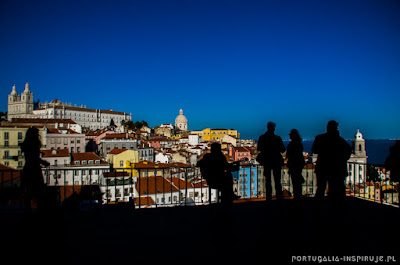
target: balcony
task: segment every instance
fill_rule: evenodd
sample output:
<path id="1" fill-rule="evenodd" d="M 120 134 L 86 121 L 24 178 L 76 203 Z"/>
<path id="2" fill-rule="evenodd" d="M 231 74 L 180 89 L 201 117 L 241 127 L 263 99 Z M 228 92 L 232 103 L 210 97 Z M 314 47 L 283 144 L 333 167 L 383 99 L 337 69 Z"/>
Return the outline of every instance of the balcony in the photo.
<path id="1" fill-rule="evenodd" d="M 172 176 L 156 180 L 154 176 L 150 176 L 150 169 L 141 169 L 147 172 L 137 184 L 143 186 L 135 191 L 150 193 L 153 185 L 155 194 L 153 198 L 166 198 L 162 193 L 181 192 L 167 189 L 173 187 L 182 187 L 183 194 L 178 204 L 164 199 L 163 203 L 152 205 L 145 203 L 145 196 L 140 197 L 133 208 L 134 202 L 122 200 L 118 202 L 111 200 L 113 194 L 102 195 L 102 199 L 109 198 L 102 205 L 88 210 L 69 208 L 65 206 L 54 208 L 51 212 L 24 216 L 21 208 L 4 207 L 0 212 L 3 241 L 11 248 L 9 254 L 19 258 L 22 253 L 33 262 L 42 260 L 70 262 L 75 264 L 134 263 L 155 264 L 159 263 L 176 264 L 247 264 L 267 261 L 273 264 L 289 263 L 294 259 L 318 255 L 322 258 L 337 258 L 350 260 L 363 258 L 382 255 L 384 259 L 395 259 L 399 262 L 398 247 L 400 212 L 398 208 L 388 203 L 388 199 L 374 200 L 365 196 L 367 189 L 357 191 L 354 185 L 348 185 L 348 195 L 343 206 L 338 209 L 332 206 L 330 200 L 315 201 L 310 194 L 299 203 L 291 199 L 290 192 L 283 201 L 274 200 L 267 204 L 261 194 L 236 201 L 228 211 L 224 211 L 218 204 L 210 203 L 204 198 L 194 203 L 184 200 L 190 190 L 183 182 L 167 182 Z M 121 185 L 127 188 L 135 183 L 135 178 L 126 172 L 110 174 L 110 182 L 100 182 L 111 190 Z M 14 186 L 6 183 L 18 183 L 17 173 L 2 173 L 3 191 Z M 79 193 L 81 185 L 69 187 L 57 185 L 57 191 L 72 189 Z M 134 190 L 120 191 L 120 198 L 134 195 Z M 290 180 L 283 188 L 290 191 Z M 199 185 L 200 192 L 209 188 Z M 259 175 L 255 183 L 262 183 Z M 384 197 L 395 196 L 388 192 Z M 193 179 L 200 176 L 194 175 Z"/>

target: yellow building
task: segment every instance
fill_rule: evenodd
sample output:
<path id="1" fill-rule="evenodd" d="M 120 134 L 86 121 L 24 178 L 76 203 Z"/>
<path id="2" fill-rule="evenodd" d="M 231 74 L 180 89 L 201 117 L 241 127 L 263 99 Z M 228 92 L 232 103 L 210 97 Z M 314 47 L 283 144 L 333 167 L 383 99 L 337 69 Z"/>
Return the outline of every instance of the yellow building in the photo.
<path id="1" fill-rule="evenodd" d="M 15 169 L 22 169 L 24 165 L 25 161 L 21 150 L 19 144 L 23 142 L 25 138 L 26 132 L 30 126 L 20 126 L 2 125 L 0 128 L 0 164 L 8 166 Z M 40 139 L 42 144 L 42 148 L 45 148 L 46 140 L 46 132 L 43 127 L 38 127 L 39 131 Z"/>
<path id="2" fill-rule="evenodd" d="M 136 171 L 137 170 L 133 170 L 134 166 L 134 164 L 139 162 L 139 152 L 135 150 L 117 149 L 112 149 L 107 155 L 107 162 L 113 165 L 114 169 L 118 172 L 123 172 L 121 171 L 127 172 L 132 176 L 137 176 Z"/>
<path id="3" fill-rule="evenodd" d="M 222 139 L 225 135 L 229 135 L 237 138 L 238 135 L 237 130 L 231 129 L 217 128 L 213 129 L 207 128 L 203 130 L 201 135 L 203 139 L 203 141 L 221 141 Z"/>

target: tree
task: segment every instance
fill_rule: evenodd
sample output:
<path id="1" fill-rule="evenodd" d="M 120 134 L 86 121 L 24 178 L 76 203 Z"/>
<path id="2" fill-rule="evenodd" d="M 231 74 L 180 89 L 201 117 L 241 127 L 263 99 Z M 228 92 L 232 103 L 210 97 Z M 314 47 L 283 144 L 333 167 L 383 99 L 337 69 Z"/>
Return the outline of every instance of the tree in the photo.
<path id="1" fill-rule="evenodd" d="M 146 121 L 142 120 L 141 124 L 142 122 L 142 126 L 141 127 L 145 126 L 148 127 L 148 123 Z"/>
<path id="2" fill-rule="evenodd" d="M 3 113 L 5 112 L 0 112 L 0 122 L 1 122 L 7 119 L 7 112 Z"/>
<path id="3" fill-rule="evenodd" d="M 374 167 L 376 166 L 370 165 L 368 165 L 367 168 L 367 180 L 370 181 L 374 182 L 377 181 L 381 181 L 381 179 L 379 175 L 378 170 Z"/>
<path id="4" fill-rule="evenodd" d="M 134 127 L 134 123 L 130 120 L 128 121 L 127 121 L 123 124 L 129 128 L 127 129 L 133 129 Z"/>
<path id="5" fill-rule="evenodd" d="M 113 119 L 111 119 L 110 124 L 111 127 L 115 127 L 115 123 Z"/>

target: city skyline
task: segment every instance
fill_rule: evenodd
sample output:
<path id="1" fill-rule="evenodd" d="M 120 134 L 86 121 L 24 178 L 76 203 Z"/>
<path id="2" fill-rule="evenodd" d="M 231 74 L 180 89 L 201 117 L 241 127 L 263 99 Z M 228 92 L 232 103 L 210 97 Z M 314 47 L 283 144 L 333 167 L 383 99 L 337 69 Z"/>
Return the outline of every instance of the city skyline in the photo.
<path id="1" fill-rule="evenodd" d="M 324 132 L 326 124 L 330 119 L 337 119 L 342 136 L 350 140 L 359 128 L 366 139 L 400 138 L 400 127 L 397 116 L 400 111 L 398 103 L 400 78 L 399 19 L 400 4 L 395 1 L 259 1 L 113 1 L 58 1 L 54 2 L 30 1 L 3 1 L 0 5 L 0 33 L 4 40 L 0 45 L 0 84 L 1 90 L 0 111 L 7 111 L 7 96 L 15 83 L 19 94 L 23 91 L 25 83 L 29 82 L 35 100 L 46 101 L 58 100 L 95 109 L 109 109 L 132 113 L 132 120 L 146 120 L 151 127 L 166 123 L 172 123 L 182 108 L 192 130 L 221 127 L 238 129 L 242 138 L 257 139 L 266 129 L 266 123 L 271 120 L 277 123 L 277 133 L 285 139 L 292 128 L 297 128 L 305 139 L 313 139 L 315 135 Z"/>

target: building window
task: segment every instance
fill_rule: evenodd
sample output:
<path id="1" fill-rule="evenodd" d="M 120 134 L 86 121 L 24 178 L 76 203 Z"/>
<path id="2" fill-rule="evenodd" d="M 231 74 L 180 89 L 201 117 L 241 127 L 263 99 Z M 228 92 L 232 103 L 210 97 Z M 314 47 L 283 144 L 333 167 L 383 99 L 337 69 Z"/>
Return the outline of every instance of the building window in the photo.
<path id="1" fill-rule="evenodd" d="M 123 160 L 120 161 L 120 166 L 123 167 Z"/>
<path id="2" fill-rule="evenodd" d="M 4 141 L 4 146 L 7 147 L 9 146 L 9 141 Z"/>
<path id="3" fill-rule="evenodd" d="M 4 139 L 7 140 L 9 139 L 9 132 L 4 132 Z"/>
<path id="4" fill-rule="evenodd" d="M 7 150 L 5 151 L 4 152 L 4 156 L 7 157 L 9 156 L 9 151 Z"/>
<path id="5" fill-rule="evenodd" d="M 18 140 L 22 140 L 23 138 L 22 132 L 18 132 Z"/>

